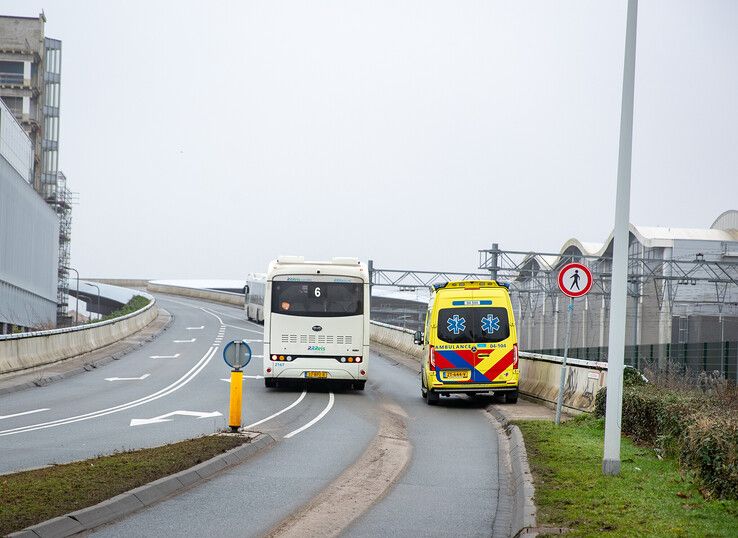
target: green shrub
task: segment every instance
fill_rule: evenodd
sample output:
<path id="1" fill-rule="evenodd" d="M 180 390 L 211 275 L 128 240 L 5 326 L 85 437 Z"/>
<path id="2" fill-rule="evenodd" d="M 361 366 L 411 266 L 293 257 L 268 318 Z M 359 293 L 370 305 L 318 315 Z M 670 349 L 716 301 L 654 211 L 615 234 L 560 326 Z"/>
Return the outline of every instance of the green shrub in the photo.
<path id="1" fill-rule="evenodd" d="M 136 295 L 130 299 L 127 303 L 118 309 L 104 316 L 99 320 L 91 321 L 90 323 L 101 321 L 104 321 L 116 318 L 121 317 L 139 310 L 146 306 L 151 301 L 144 296 Z"/>
<path id="2" fill-rule="evenodd" d="M 646 384 L 636 384 L 624 385 L 621 428 L 623 432 L 636 441 L 653 446 L 659 454 L 677 457 L 683 470 L 692 472 L 707 496 L 738 499 L 738 416 L 699 393 L 669 390 Z M 595 415 L 601 417 L 605 415 L 606 401 L 606 389 L 601 389 L 596 396 Z"/>
<path id="3" fill-rule="evenodd" d="M 738 499 L 738 419 L 734 416 L 719 415 L 716 409 L 712 413 L 706 414 L 691 422 L 684 432 L 681 452 L 680 463 L 685 467 L 693 470 L 705 487 L 706 493 L 711 494 L 719 498 L 727 498 Z"/>

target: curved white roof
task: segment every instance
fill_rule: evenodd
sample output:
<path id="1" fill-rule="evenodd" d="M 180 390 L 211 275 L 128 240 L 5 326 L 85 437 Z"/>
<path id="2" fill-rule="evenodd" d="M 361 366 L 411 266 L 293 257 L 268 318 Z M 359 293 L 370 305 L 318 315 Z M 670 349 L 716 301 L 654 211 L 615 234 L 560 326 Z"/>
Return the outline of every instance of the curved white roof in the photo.
<path id="1" fill-rule="evenodd" d="M 723 213 L 713 224 L 710 229 L 652 227 L 629 224 L 630 232 L 639 242 L 648 248 L 661 247 L 672 247 L 675 240 L 691 240 L 729 242 L 738 241 L 738 210 L 730 210 Z M 534 261 L 544 268 L 550 269 L 556 267 L 560 262 L 564 254 L 573 249 L 584 255 L 603 257 L 611 247 L 614 235 L 612 231 L 604 243 L 584 242 L 576 238 L 572 238 L 566 241 L 561 248 L 558 255 L 528 256 L 524 262 Z"/>
<path id="2" fill-rule="evenodd" d="M 721 214 L 714 222 L 711 227 L 712 229 L 727 230 L 734 231 L 738 230 L 738 210 L 728 210 Z"/>

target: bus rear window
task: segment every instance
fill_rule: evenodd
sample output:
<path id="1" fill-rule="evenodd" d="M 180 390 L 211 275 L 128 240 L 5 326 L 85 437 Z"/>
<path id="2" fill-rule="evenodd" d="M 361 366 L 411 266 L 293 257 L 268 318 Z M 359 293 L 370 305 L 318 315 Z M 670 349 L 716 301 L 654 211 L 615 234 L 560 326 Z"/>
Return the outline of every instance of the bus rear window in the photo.
<path id="1" fill-rule="evenodd" d="M 333 317 L 363 315 L 363 284 L 357 283 L 311 282 L 296 282 L 274 281 L 272 285 L 272 312 L 277 314 L 317 317 Z"/>
<path id="2" fill-rule="evenodd" d="M 438 316 L 437 336 L 441 340 L 448 343 L 472 343 L 499 342 L 508 338 L 510 333 L 509 329 L 508 314 L 506 308 L 463 307 L 459 308 L 448 308 L 440 310 Z"/>

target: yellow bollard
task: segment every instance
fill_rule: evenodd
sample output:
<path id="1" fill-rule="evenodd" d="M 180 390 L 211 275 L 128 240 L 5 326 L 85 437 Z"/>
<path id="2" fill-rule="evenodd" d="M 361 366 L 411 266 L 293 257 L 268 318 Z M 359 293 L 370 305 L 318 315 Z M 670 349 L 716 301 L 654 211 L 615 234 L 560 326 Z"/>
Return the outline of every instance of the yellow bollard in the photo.
<path id="1" fill-rule="evenodd" d="M 241 426 L 242 396 L 243 370 L 234 370 L 231 372 L 230 395 L 229 427 L 230 427 L 232 431 L 238 431 Z"/>

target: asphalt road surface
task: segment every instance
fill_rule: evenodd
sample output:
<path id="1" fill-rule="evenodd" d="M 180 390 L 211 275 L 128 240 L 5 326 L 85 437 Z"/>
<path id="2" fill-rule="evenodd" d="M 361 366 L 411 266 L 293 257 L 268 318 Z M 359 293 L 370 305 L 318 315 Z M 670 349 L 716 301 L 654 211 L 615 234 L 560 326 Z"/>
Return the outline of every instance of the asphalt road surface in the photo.
<path id="1" fill-rule="evenodd" d="M 278 442 L 248 461 L 174 497 L 97 530 L 94 534 L 104 536 L 262 536 L 298 517 L 293 526 L 312 525 L 317 529 L 339 525 L 340 533 L 347 536 L 473 536 L 508 535 L 510 514 L 507 475 L 500 463 L 497 433 L 482 403 L 462 397 L 443 399 L 440 406 L 430 407 L 422 400 L 417 375 L 401 364 L 373 352 L 368 363 L 370 380 L 364 392 L 344 391 L 329 387 L 266 390 L 261 377 L 262 327 L 246 321 L 240 309 L 190 299 L 158 295 L 158 304 L 175 316 L 171 327 L 151 342 L 118 360 L 89 372 L 42 387 L 0 396 L 0 473 L 78 460 L 123 449 L 157 446 L 226 428 L 229 390 L 229 369 L 221 357 L 224 344 L 236 338 L 250 341 L 255 356 L 245 370 L 243 423 L 248 429 L 271 434 Z M 397 419 L 394 429 L 386 430 L 388 412 Z M 330 500 L 344 494 L 339 504 Z"/>

